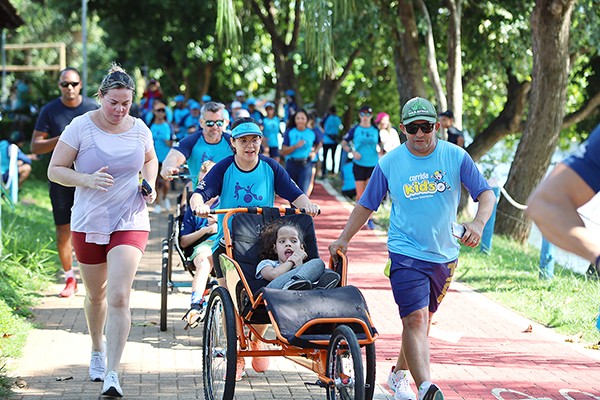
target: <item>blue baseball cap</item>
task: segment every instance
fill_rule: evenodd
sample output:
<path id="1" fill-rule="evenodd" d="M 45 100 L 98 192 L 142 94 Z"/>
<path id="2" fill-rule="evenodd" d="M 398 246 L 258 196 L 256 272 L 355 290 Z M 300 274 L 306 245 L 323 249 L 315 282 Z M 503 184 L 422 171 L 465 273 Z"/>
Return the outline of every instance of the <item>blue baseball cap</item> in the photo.
<path id="1" fill-rule="evenodd" d="M 289 90 L 286 90 L 285 94 L 291 97 L 295 96 L 295 91 L 291 89 L 287 89 Z"/>
<path id="2" fill-rule="evenodd" d="M 262 132 L 257 124 L 252 122 L 245 122 L 236 126 L 231 132 L 232 137 L 235 139 L 245 136 L 252 135 L 263 136 Z"/>
<path id="3" fill-rule="evenodd" d="M 257 100 L 255 98 L 251 98 L 247 100 L 247 104 L 250 105 L 256 105 Z"/>
<path id="4" fill-rule="evenodd" d="M 185 101 L 185 97 L 184 96 L 180 94 L 180 95 L 175 96 L 174 99 L 175 102 L 183 102 Z"/>
<path id="5" fill-rule="evenodd" d="M 275 108 L 275 104 L 272 102 L 267 102 L 264 107 L 266 108 L 264 109 L 271 107 L 271 108 Z"/>
<path id="6" fill-rule="evenodd" d="M 201 100 L 204 102 L 208 102 L 212 100 L 212 97 L 210 95 L 206 94 L 202 96 Z"/>
<path id="7" fill-rule="evenodd" d="M 190 110 L 199 110 L 201 109 L 201 105 L 199 103 L 195 102 L 193 102 L 193 103 L 189 105 Z"/>

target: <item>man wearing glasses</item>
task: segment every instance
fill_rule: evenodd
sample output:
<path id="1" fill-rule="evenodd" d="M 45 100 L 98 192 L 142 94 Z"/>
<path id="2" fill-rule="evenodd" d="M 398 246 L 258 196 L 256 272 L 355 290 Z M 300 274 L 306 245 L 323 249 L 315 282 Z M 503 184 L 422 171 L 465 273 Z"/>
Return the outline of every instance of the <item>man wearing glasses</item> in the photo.
<path id="1" fill-rule="evenodd" d="M 58 86 L 62 95 L 47 104 L 41 109 L 34 130 L 31 145 L 31 151 L 35 154 L 44 154 L 51 153 L 54 149 L 60 136 L 65 128 L 74 118 L 99 107 L 95 100 L 81 95 L 81 80 L 79 72 L 70 66 L 59 73 Z M 74 198 L 75 188 L 63 186 L 49 181 L 49 190 L 56 230 L 57 247 L 59 258 L 65 273 L 66 283 L 65 288 L 60 292 L 59 297 L 71 297 L 77 290 L 77 281 L 72 269 L 73 261 L 70 224 L 71 214 Z"/>
<path id="2" fill-rule="evenodd" d="M 337 258 L 337 251 L 346 252 L 348 243 L 382 202 L 389 191 L 392 202 L 388 239 L 390 282 L 395 301 L 398 305 L 403 327 L 401 347 L 397 361 L 388 379 L 389 386 L 395 393 L 394 399 L 442 400 L 444 396 L 438 386 L 431 382 L 428 334 L 432 316 L 446 294 L 456 267 L 460 246 L 452 235 L 452 224 L 455 220 L 459 203 L 461 183 L 465 185 L 474 200 L 480 202 L 474 221 L 463 224 L 465 231 L 459 242 L 475 248 L 479 243 L 484 226 L 491 214 L 495 199 L 493 192 L 471 158 L 462 148 L 436 138 L 440 125 L 435 107 L 425 99 L 417 97 L 408 101 L 403 108 L 400 128 L 408 139 L 404 144 L 388 153 L 380 159 L 361 198 L 357 203 L 340 237 L 329 246 L 332 256 Z M 418 398 L 412 390 L 408 377 L 409 369 L 418 389 Z"/>
<path id="3" fill-rule="evenodd" d="M 210 160 L 216 163 L 233 154 L 230 142 L 230 135 L 224 132 L 230 121 L 224 116 L 224 104 L 210 101 L 204 104 L 201 109 L 200 122 L 201 129 L 187 137 L 172 147 L 162 164 L 160 174 L 164 179 L 171 180 L 173 176 L 179 173 L 179 166 L 187 162 L 192 181 L 194 188 L 197 184 L 197 179 L 201 166 L 204 161 Z"/>

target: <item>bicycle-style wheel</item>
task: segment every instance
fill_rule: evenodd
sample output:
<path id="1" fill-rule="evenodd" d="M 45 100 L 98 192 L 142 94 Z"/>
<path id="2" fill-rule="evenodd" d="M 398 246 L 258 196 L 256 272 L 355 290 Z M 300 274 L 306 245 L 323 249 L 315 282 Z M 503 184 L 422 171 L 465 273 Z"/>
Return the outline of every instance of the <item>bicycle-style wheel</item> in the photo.
<path id="1" fill-rule="evenodd" d="M 235 317 L 235 312 L 230 294 L 224 287 L 218 287 L 212 290 L 204 323 L 203 336 L 203 379 L 205 400 L 230 400 L 234 398 L 236 372 L 237 352 L 237 339 Z"/>
<path id="2" fill-rule="evenodd" d="M 334 383 L 327 388 L 327 400 L 365 400 L 365 382 L 362 361 L 361 351 L 355 334 L 347 325 L 340 325 L 333 331 L 328 348 L 327 359 L 327 375 Z"/>
<path id="3" fill-rule="evenodd" d="M 171 283 L 169 277 L 169 249 L 168 251 L 169 243 L 169 239 L 163 239 L 162 246 L 161 281 L 160 287 L 161 295 L 160 318 L 160 331 L 166 331 L 167 327 L 167 313 L 168 291 Z"/>

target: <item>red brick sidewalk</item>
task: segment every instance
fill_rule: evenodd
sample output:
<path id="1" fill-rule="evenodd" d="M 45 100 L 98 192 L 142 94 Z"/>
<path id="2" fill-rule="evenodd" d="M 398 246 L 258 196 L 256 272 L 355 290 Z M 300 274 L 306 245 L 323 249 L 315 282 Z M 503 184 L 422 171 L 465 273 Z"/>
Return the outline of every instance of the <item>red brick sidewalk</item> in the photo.
<path id="1" fill-rule="evenodd" d="M 558 399 L 600 399 L 600 351 L 584 350 L 581 345 L 567 343 L 559 335 L 500 306 L 465 286 L 455 282 L 434 319 L 431 334 L 432 379 L 443 389 L 446 399 L 535 399 L 539 400 Z M 382 272 L 387 258 L 386 237 L 379 233 L 363 229 L 354 238 L 349 247 L 349 282 L 359 287 L 366 299 L 380 337 L 376 343 L 377 353 L 377 382 L 384 386 L 391 365 L 395 364 L 401 333 L 401 323 L 389 286 L 389 282 Z M 328 260 L 327 246 L 339 235 L 351 211 L 332 196 L 319 184 L 310 198 L 321 207 L 322 214 L 315 219 L 321 257 Z M 533 326 L 532 332 L 524 333 L 529 324 Z"/>

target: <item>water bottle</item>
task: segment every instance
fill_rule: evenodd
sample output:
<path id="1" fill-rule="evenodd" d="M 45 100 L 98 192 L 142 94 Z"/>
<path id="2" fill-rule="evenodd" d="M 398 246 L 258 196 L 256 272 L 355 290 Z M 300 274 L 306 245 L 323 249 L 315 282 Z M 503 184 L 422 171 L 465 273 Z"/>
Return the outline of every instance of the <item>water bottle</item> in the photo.
<path id="1" fill-rule="evenodd" d="M 600 307 L 599 309 L 599 313 L 596 324 L 596 328 L 600 331 Z"/>

